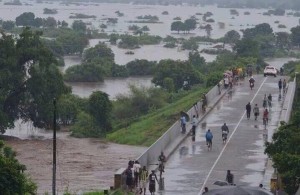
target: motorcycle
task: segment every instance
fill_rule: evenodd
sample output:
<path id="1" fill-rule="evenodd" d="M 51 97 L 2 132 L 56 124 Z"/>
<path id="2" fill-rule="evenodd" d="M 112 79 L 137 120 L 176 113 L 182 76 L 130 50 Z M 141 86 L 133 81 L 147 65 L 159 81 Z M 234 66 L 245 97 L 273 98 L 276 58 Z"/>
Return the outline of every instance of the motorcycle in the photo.
<path id="1" fill-rule="evenodd" d="M 226 131 L 222 131 L 222 137 L 223 143 L 226 143 L 227 139 L 228 132 Z"/>

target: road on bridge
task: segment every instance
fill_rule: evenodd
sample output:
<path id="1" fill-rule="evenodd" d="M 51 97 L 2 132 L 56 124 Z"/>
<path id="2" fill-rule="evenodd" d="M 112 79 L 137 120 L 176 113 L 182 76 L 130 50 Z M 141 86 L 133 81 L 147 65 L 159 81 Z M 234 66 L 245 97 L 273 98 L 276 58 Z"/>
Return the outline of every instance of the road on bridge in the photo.
<path id="1" fill-rule="evenodd" d="M 163 175 L 165 183 L 165 190 L 158 194 L 166 194 L 174 195 L 178 194 L 191 195 L 201 194 L 204 187 L 206 186 L 210 189 L 218 187 L 212 184 L 217 180 L 225 180 L 227 170 L 231 170 L 234 175 L 234 182 L 238 185 L 244 185 L 257 186 L 262 183 L 267 157 L 264 153 L 264 133 L 268 133 L 269 137 L 266 139 L 270 140 L 272 135 L 278 124 L 281 110 L 282 100 L 279 101 L 279 97 L 278 80 L 285 78 L 280 76 L 276 77 L 263 77 L 263 75 L 253 75 L 256 81 L 254 89 L 250 91 L 248 79 L 243 80 L 224 96 L 221 100 L 197 127 L 195 139 L 189 137 L 180 145 L 169 159 L 165 166 L 165 172 Z M 269 117 L 269 123 L 265 131 L 262 119 L 263 104 L 263 98 L 265 94 L 272 94 L 273 99 Z M 251 102 L 252 110 L 256 103 L 260 108 L 260 115 L 257 121 L 254 120 L 254 116 L 252 111 L 250 120 L 246 120 L 245 107 L 248 102 Z M 214 136 L 212 150 L 208 152 L 205 140 L 205 131 L 210 128 Z M 223 144 L 221 137 L 221 127 L 226 122 L 230 131 L 227 144 Z"/>

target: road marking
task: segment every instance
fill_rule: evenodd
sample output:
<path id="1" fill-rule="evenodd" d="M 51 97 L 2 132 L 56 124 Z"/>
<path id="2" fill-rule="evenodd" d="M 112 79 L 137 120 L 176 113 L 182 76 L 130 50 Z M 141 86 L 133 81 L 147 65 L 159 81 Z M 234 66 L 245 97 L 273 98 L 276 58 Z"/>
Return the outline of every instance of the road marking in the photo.
<path id="1" fill-rule="evenodd" d="M 236 126 L 229 138 L 225 144 L 218 157 L 214 163 L 208 174 L 205 179 L 203 184 L 198 195 L 202 195 L 203 190 L 213 170 L 220 159 L 227 146 L 227 145 L 230 141 L 232 137 L 236 131 L 239 125 L 243 119 L 246 113 L 246 112 L 245 110 L 242 116 Z M 260 90 L 267 79 L 267 77 L 266 77 L 261 84 L 259 88 L 250 102 L 251 104 L 255 98 Z"/>

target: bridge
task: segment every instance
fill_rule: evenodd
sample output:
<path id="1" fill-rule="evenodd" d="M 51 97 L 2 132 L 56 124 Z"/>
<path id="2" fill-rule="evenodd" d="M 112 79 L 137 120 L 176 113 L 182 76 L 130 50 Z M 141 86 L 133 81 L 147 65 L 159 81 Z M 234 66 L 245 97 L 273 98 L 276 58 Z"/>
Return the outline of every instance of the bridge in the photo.
<path id="1" fill-rule="evenodd" d="M 265 178 L 266 169 L 268 164 L 268 158 L 264 153 L 264 145 L 265 141 L 270 141 L 273 134 L 278 126 L 283 108 L 283 103 L 285 98 L 291 98 L 290 93 L 284 94 L 278 90 L 278 80 L 285 77 L 264 77 L 261 75 L 254 75 L 256 81 L 254 90 L 250 90 L 248 82 L 241 82 L 231 90 L 229 90 L 213 108 L 209 114 L 203 118 L 196 130 L 196 135 L 194 139 L 192 137 L 185 139 L 167 161 L 164 176 L 165 189 L 161 194 L 194 194 L 201 194 L 205 185 L 209 188 L 217 188 L 213 183 L 218 180 L 225 180 L 227 170 L 231 170 L 234 175 L 236 185 L 258 186 L 262 182 L 267 188 L 271 178 Z M 269 110 L 269 122 L 265 130 L 262 119 L 262 109 L 263 99 L 265 94 L 272 94 L 273 99 L 272 106 Z M 260 108 L 260 115 L 256 122 L 252 113 L 249 121 L 246 117 L 245 106 L 249 101 L 253 108 L 256 103 Z M 205 132 L 210 128 L 214 135 L 212 151 L 208 151 L 205 142 Z M 229 128 L 230 132 L 226 145 L 222 142 L 221 131 L 221 127 L 225 122 Z"/>
<path id="2" fill-rule="evenodd" d="M 168 195 L 184 194 L 187 195 L 201 195 L 205 186 L 210 189 L 218 187 L 213 182 L 220 180 L 225 180 L 227 170 L 231 170 L 234 175 L 234 183 L 241 185 L 252 186 L 257 187 L 261 182 L 267 190 L 271 188 L 270 183 L 271 178 L 274 171 L 271 161 L 264 153 L 265 146 L 264 145 L 265 141 L 271 141 L 272 135 L 277 129 L 281 120 L 289 121 L 289 119 L 295 88 L 295 82 L 290 82 L 287 92 L 279 91 L 278 86 L 279 79 L 284 79 L 288 80 L 289 78 L 284 76 L 270 77 L 265 77 L 262 75 L 254 75 L 255 81 L 255 86 L 253 90 L 250 90 L 248 79 L 241 81 L 231 89 L 227 90 L 222 90 L 221 94 L 216 95 L 212 88 L 209 100 L 209 108 L 206 113 L 200 113 L 199 119 L 195 137 L 179 134 L 180 130 L 179 121 L 175 124 L 155 143 L 143 154 L 138 159 L 142 165 L 148 165 L 148 169 L 151 170 L 157 168 L 150 164 L 157 164 L 157 157 L 163 149 L 168 157 L 163 175 L 164 181 L 164 190 L 159 191 L 159 194 Z M 269 110 L 269 122 L 265 130 L 262 119 L 263 99 L 265 94 L 273 96 L 272 106 Z M 256 103 L 260 109 L 260 115 L 256 121 L 252 111 L 250 121 L 246 117 L 245 105 L 250 101 L 252 109 Z M 214 136 L 212 150 L 208 151 L 205 139 L 206 130 L 210 128 Z M 222 142 L 221 126 L 226 123 L 230 131 L 226 144 Z M 192 109 L 188 112 L 190 116 L 194 114 L 196 110 Z M 190 124 L 187 128 L 191 128 Z"/>

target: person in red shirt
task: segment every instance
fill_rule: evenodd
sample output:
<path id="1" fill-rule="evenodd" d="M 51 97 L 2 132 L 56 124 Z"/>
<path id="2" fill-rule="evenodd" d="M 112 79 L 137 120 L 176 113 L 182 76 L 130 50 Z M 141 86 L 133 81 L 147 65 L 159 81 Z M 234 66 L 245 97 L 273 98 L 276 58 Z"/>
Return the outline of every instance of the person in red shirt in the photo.
<path id="1" fill-rule="evenodd" d="M 266 124 L 268 124 L 268 113 L 269 115 L 268 109 L 265 109 L 263 113 L 263 120 L 266 120 Z"/>

